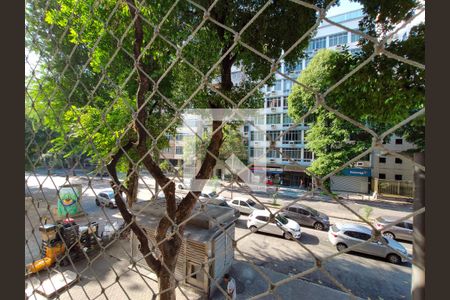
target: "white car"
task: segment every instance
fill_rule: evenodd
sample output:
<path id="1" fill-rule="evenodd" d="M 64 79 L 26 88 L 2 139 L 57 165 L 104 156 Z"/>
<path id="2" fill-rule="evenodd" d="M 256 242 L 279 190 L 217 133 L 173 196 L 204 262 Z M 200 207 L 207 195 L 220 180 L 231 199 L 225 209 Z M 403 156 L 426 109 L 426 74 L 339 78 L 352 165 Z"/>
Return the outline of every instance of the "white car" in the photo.
<path id="1" fill-rule="evenodd" d="M 229 206 L 237 209 L 243 214 L 251 214 L 253 211 L 258 210 L 264 210 L 264 208 L 256 203 L 256 202 L 249 198 L 236 198 L 232 200 L 228 200 L 227 202 Z"/>
<path id="2" fill-rule="evenodd" d="M 276 215 L 274 219 L 270 220 L 270 212 L 266 210 L 254 210 L 250 215 L 247 221 L 247 227 L 253 232 L 257 232 L 257 231 L 280 235 L 287 239 L 296 239 L 300 238 L 301 234 L 301 229 L 300 225 L 296 222 L 281 215 Z"/>
<path id="3" fill-rule="evenodd" d="M 105 206 L 110 208 L 114 208 L 117 207 L 115 199 L 115 194 L 113 190 L 111 189 L 106 189 L 108 190 L 104 190 L 98 193 L 97 196 L 95 200 L 97 206 Z"/>
<path id="4" fill-rule="evenodd" d="M 409 257 L 406 249 L 399 243 L 392 239 L 382 237 L 389 246 L 379 241 L 373 241 L 360 245 L 358 245 L 370 239 L 372 233 L 369 228 L 361 225 L 353 224 L 336 224 L 331 226 L 328 235 L 330 242 L 335 245 L 338 251 L 342 251 L 349 247 L 357 245 L 352 251 L 358 252 L 385 258 L 390 262 L 397 264 L 408 260 L 404 257 Z"/>

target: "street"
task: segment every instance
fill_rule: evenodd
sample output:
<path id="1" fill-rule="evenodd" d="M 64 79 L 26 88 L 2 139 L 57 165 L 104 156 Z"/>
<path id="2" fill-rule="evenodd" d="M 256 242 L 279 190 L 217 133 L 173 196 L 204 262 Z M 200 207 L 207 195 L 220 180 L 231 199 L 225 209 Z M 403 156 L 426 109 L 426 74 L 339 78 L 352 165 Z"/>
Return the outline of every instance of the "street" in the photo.
<path id="1" fill-rule="evenodd" d="M 235 254 L 235 261 L 250 262 L 286 275 L 294 275 L 302 272 L 314 266 L 314 259 L 301 245 L 305 246 L 321 259 L 338 252 L 328 240 L 327 232 L 302 226 L 302 235 L 299 240 L 300 245 L 294 241 L 286 240 L 280 237 L 258 232 L 244 236 L 250 232 L 247 228 L 246 223 L 247 216 L 242 215 L 236 223 L 235 239 L 237 243 Z M 407 263 L 400 265 L 393 265 L 382 259 L 360 254 L 351 253 L 338 256 L 324 263 L 323 268 L 333 276 L 346 288 L 359 297 L 374 299 L 410 299 L 411 265 Z M 121 221 L 121 216 L 117 209 L 98 207 L 95 203 L 95 194 L 101 190 L 109 187 L 109 181 L 96 178 L 90 181 L 82 177 L 69 178 L 70 183 L 81 183 L 83 187 L 83 193 L 81 203 L 83 210 L 87 215 L 81 222 L 88 221 L 98 221 L 101 227 L 110 222 Z M 52 176 L 51 180 L 44 175 L 33 176 L 27 178 L 25 190 L 27 195 L 31 195 L 38 202 L 52 205 L 56 204 L 56 188 L 60 185 L 65 183 L 66 178 L 62 176 Z M 47 205 L 36 206 L 36 201 L 27 204 L 25 221 L 27 246 L 25 248 L 25 263 L 30 262 L 39 255 L 39 240 L 33 237 L 33 228 L 39 227 L 39 218 L 48 214 Z M 351 213 L 339 204 L 332 201 L 307 199 L 300 201 L 330 215 L 331 222 L 347 222 L 346 218 L 355 218 Z M 363 205 L 369 205 L 373 208 L 373 216 L 388 214 L 395 216 L 402 216 L 409 212 L 410 207 L 405 205 L 389 205 L 385 203 L 369 202 Z M 325 274 L 319 270 L 305 276 L 304 279 L 336 289 L 341 289 Z M 148 188 L 153 188 L 153 179 L 144 176 L 141 180 L 138 197 L 138 201 L 148 201 L 152 195 Z M 295 200 L 287 197 L 279 197 L 278 204 L 285 205 Z M 266 203 L 271 202 L 271 196 L 257 196 L 258 200 Z M 358 210 L 362 204 L 354 202 L 347 202 L 353 209 Z M 411 255 L 412 243 L 402 243 Z M 245 195 L 235 191 L 232 197 L 241 197 Z M 230 191 L 224 191 L 222 195 L 230 198 Z M 177 191 L 181 197 L 187 191 Z M 123 260 L 128 259 L 123 253 Z"/>

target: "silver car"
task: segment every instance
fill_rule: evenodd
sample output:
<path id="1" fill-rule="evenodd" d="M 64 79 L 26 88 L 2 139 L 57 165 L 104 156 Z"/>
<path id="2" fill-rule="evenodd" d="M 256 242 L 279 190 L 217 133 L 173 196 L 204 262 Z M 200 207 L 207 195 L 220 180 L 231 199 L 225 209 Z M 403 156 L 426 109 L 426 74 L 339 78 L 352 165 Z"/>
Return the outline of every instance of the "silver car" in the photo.
<path id="1" fill-rule="evenodd" d="M 384 244 L 380 241 L 374 241 L 360 245 L 361 243 L 370 239 L 371 237 L 371 230 L 365 226 L 353 224 L 336 224 L 331 226 L 328 235 L 330 242 L 335 245 L 338 251 L 342 251 L 349 247 L 356 246 L 352 251 L 358 252 L 385 258 L 392 263 L 399 263 L 407 261 L 403 256 L 409 257 L 407 251 L 403 246 L 393 239 L 382 237 L 389 247 Z M 398 254 L 400 253 L 404 256 Z"/>
<path id="2" fill-rule="evenodd" d="M 96 198 L 95 201 L 97 206 L 105 206 L 110 208 L 114 208 L 117 207 L 116 202 L 114 197 L 115 197 L 114 191 L 112 189 L 110 190 L 105 190 L 98 193 Z"/>
<path id="3" fill-rule="evenodd" d="M 412 221 L 408 220 L 400 222 L 389 228 L 385 230 L 382 229 L 389 224 L 395 222 L 396 220 L 395 218 L 385 217 L 380 217 L 375 220 L 375 224 L 374 224 L 376 228 L 381 230 L 384 236 L 391 239 L 413 241 L 413 225 Z"/>
<path id="4" fill-rule="evenodd" d="M 259 205 L 254 201 L 252 199 L 246 198 L 236 198 L 233 200 L 229 200 L 226 202 L 230 205 L 229 206 L 237 209 L 243 214 L 251 214 L 254 210 L 263 209 L 265 209 L 260 205 Z"/>
<path id="5" fill-rule="evenodd" d="M 287 239 L 296 239 L 300 238 L 301 234 L 301 228 L 299 224 L 292 220 L 286 218 L 281 215 L 276 215 L 274 219 L 270 220 L 270 212 L 266 210 L 254 210 L 250 215 L 247 221 L 247 227 L 253 232 L 259 231 L 268 233 L 272 234 L 281 235 Z"/>

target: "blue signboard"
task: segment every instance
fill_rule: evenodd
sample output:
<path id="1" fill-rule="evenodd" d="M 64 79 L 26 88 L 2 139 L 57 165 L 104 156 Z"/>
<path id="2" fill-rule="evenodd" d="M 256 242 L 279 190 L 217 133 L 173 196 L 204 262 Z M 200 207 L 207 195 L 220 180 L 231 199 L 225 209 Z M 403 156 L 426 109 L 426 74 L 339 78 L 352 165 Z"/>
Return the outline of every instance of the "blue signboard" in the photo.
<path id="1" fill-rule="evenodd" d="M 341 174 L 347 176 L 353 176 L 370 177 L 371 175 L 371 169 L 367 168 L 348 168 L 341 171 Z"/>

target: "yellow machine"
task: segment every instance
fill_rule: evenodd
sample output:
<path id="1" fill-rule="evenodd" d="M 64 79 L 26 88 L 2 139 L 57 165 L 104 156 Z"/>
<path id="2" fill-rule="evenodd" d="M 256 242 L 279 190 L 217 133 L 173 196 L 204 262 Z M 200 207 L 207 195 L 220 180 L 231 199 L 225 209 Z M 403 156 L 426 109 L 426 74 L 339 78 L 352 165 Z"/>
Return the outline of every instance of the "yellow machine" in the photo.
<path id="1" fill-rule="evenodd" d="M 87 226 L 81 226 L 81 227 L 71 220 L 70 221 L 55 225 L 53 224 L 46 224 L 39 227 L 42 243 L 42 258 L 26 265 L 26 274 L 32 274 L 51 267 L 57 262 L 61 265 L 68 264 L 68 256 L 73 260 L 84 257 L 85 257 L 81 252 L 87 253 L 98 248 L 99 244 L 97 235 L 98 227 L 97 223 L 93 222 Z M 66 246 L 71 250 L 66 255 Z"/>
<path id="2" fill-rule="evenodd" d="M 63 243 L 59 243 L 51 247 L 47 247 L 46 250 L 46 256 L 43 258 L 32 263 L 27 265 L 27 273 L 35 273 L 40 271 L 53 265 L 56 261 L 57 257 L 64 254 L 65 250 L 65 247 Z"/>

